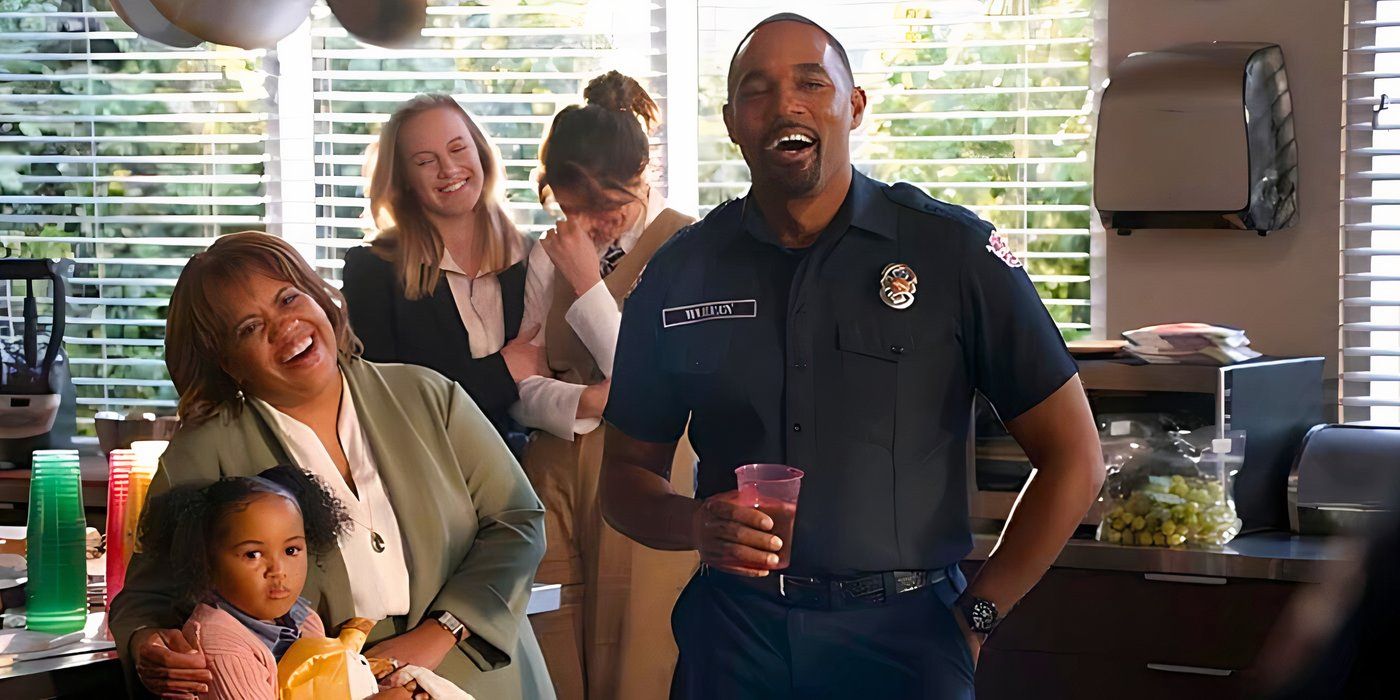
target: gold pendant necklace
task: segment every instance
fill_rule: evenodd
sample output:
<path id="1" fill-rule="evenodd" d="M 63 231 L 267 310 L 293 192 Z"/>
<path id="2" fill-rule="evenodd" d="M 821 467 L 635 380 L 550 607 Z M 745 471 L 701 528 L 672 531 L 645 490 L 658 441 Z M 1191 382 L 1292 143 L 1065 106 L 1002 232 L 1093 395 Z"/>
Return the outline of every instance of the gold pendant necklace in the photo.
<path id="1" fill-rule="evenodd" d="M 347 514 L 356 525 L 368 531 L 371 547 L 375 553 L 383 553 L 387 547 L 386 541 L 373 526 L 373 518 L 372 507 L 367 497 L 360 501 L 369 513 L 369 524 L 364 522 L 347 512 Z"/>
<path id="2" fill-rule="evenodd" d="M 373 526 L 374 518 L 371 496 L 365 484 L 361 484 L 357 486 L 360 491 L 358 500 L 362 503 L 369 517 L 369 523 L 365 524 L 351 516 L 352 520 L 369 531 L 371 548 L 376 553 L 384 553 L 387 547 L 385 540 Z M 344 442 L 340 441 L 341 450 L 347 461 L 347 470 L 350 470 L 349 464 L 352 460 L 350 450 L 346 448 Z"/>
<path id="3" fill-rule="evenodd" d="M 376 553 L 381 553 L 385 552 L 387 545 L 385 540 L 373 526 L 374 519 L 372 505 L 368 494 L 364 492 L 362 499 L 357 499 L 364 507 L 369 517 L 369 523 L 365 523 L 354 516 L 347 513 L 352 521 L 369 532 L 370 543 L 372 550 Z"/>

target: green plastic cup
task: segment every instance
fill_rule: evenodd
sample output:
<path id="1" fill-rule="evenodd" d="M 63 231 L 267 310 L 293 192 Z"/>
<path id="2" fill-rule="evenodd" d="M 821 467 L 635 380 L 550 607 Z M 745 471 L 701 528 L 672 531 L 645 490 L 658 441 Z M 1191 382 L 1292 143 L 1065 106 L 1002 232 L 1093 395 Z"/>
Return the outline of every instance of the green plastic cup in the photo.
<path id="1" fill-rule="evenodd" d="M 65 634 L 83 629 L 86 623 L 87 605 L 86 543 L 84 514 L 81 490 L 81 476 L 77 450 L 43 450 L 34 452 L 31 480 L 27 536 L 28 581 L 27 586 L 27 629 L 54 634 Z"/>

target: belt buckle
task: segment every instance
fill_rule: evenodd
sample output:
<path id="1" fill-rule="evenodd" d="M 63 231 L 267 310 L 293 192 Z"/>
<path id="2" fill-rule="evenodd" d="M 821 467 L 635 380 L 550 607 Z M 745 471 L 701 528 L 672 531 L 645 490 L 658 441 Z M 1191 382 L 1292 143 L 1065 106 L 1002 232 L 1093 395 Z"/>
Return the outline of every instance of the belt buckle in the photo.
<path id="1" fill-rule="evenodd" d="M 815 584 L 819 581 L 814 578 L 789 576 L 785 574 L 778 574 L 778 589 L 781 597 L 787 598 L 786 582 L 790 579 L 796 582 Z"/>

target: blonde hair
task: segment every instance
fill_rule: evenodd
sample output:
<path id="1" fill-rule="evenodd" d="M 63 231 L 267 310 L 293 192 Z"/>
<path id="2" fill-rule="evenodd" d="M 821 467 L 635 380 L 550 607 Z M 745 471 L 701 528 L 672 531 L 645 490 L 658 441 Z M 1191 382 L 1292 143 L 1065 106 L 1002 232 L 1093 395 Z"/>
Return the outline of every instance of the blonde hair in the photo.
<path id="1" fill-rule="evenodd" d="M 205 251 L 192 256 L 180 274 L 169 301 L 165 343 L 166 365 L 179 396 L 178 413 L 184 423 L 197 426 L 227 408 L 234 415 L 241 409 L 240 386 L 223 368 L 227 342 L 232 338 L 231 329 L 211 303 L 211 297 L 245 281 L 251 275 L 258 274 L 289 283 L 312 298 L 322 308 L 331 323 L 341 360 L 360 355 L 362 346 L 350 327 L 343 296 L 314 272 L 300 253 L 283 239 L 262 232 L 250 231 L 221 236 Z"/>
<path id="2" fill-rule="evenodd" d="M 475 209 L 476 234 L 472 243 L 480 267 L 473 273 L 498 273 L 512 266 L 523 247 L 523 238 L 504 208 L 503 179 L 498 152 L 467 112 L 451 96 L 440 94 L 417 95 L 399 107 L 382 128 L 372 161 L 365 166 L 369 183 L 370 216 L 379 232 L 372 241 L 377 252 L 393 263 L 406 298 L 415 299 L 431 296 L 440 280 L 444 245 L 441 234 L 431 223 L 408 185 L 397 146 L 402 125 L 414 116 L 435 109 L 450 109 L 460 115 L 470 134 L 480 159 L 484 179 L 481 194 Z"/>

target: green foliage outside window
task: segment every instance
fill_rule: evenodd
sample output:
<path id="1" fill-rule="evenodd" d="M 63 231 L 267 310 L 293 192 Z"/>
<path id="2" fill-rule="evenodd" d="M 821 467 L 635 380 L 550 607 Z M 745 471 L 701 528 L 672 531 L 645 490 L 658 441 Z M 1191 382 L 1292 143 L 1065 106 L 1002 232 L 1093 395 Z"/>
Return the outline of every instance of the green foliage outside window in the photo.
<path id="1" fill-rule="evenodd" d="M 1026 253 L 1026 267 L 1067 339 L 1085 336 L 1089 322 L 1090 134 L 1090 56 L 1093 48 L 1092 19 L 1087 16 L 1093 0 L 1000 0 L 986 4 L 988 14 L 951 23 L 936 11 L 946 5 L 916 2 L 898 4 L 893 16 L 859 22 L 879 29 L 830 27 L 842 39 L 852 57 L 858 81 L 871 97 L 865 123 L 853 140 L 856 167 L 879 180 L 912 182 L 940 199 L 972 208 L 1000 229 L 1018 253 Z M 728 142 L 719 113 L 725 98 L 723 66 L 712 61 L 701 80 L 701 204 L 705 209 L 747 190 L 747 171 L 736 148 Z M 1023 20 L 1028 15 L 1051 16 L 1056 19 Z M 988 69 L 996 64 L 1029 67 Z"/>
<path id="2" fill-rule="evenodd" d="M 210 238 L 227 231 L 262 227 L 265 121 L 255 116 L 224 124 L 199 117 L 208 114 L 256 115 L 264 110 L 257 61 L 233 50 L 211 49 L 206 59 L 140 57 L 139 53 L 175 51 L 132 35 L 115 15 L 81 16 L 66 13 L 110 13 L 107 0 L 0 0 L 0 72 L 8 76 L 0 82 L 0 197 L 0 231 L 7 254 L 24 257 L 72 257 L 78 262 L 69 290 L 67 342 L 84 417 L 106 406 L 172 406 L 175 396 L 163 364 L 164 306 L 181 264 Z M 42 203 L 15 203 L 13 197 L 51 197 Z M 17 289 L 9 298 L 15 318 L 22 296 Z M 164 114 L 197 115 L 182 121 L 162 121 Z M 238 175 L 244 182 L 217 185 L 213 180 Z M 64 157 L 96 157 L 91 162 L 57 162 Z M 214 217 L 229 217 L 249 223 L 218 224 Z M 241 157 L 239 163 L 214 163 L 221 156 Z M 177 239 L 148 245 L 143 239 Z"/>

